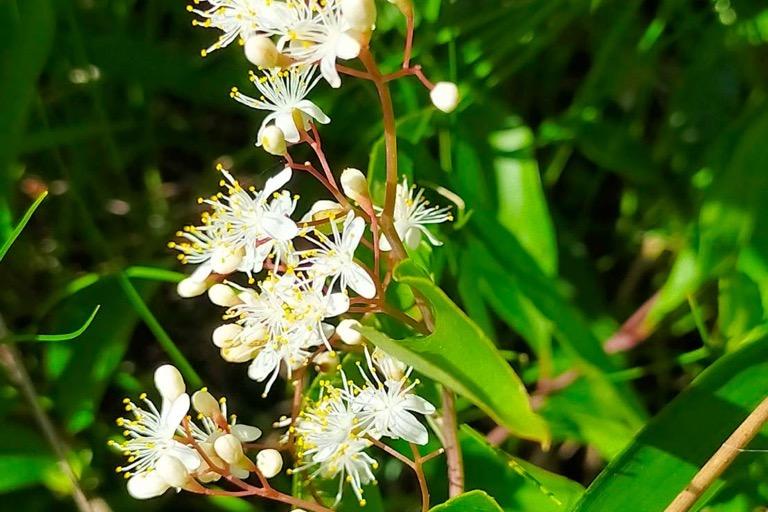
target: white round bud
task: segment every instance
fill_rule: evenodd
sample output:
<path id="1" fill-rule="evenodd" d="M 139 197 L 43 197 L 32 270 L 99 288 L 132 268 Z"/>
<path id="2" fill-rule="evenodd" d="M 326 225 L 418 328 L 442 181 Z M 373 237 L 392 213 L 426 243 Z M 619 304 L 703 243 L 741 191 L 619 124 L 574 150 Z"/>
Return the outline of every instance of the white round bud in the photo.
<path id="1" fill-rule="evenodd" d="M 256 461 L 256 465 L 263 476 L 269 479 L 279 474 L 283 467 L 283 458 L 279 451 L 272 449 L 266 449 L 261 451 L 257 454 Z"/>
<path id="2" fill-rule="evenodd" d="M 208 284 L 204 281 L 199 281 L 190 277 L 184 279 L 177 284 L 177 291 L 178 295 L 183 298 L 192 298 L 197 297 L 205 293 L 208 288 Z"/>
<path id="3" fill-rule="evenodd" d="M 129 494 L 135 499 L 143 500 L 158 497 L 167 491 L 170 487 L 168 483 L 159 475 L 157 471 L 138 473 L 130 478 L 127 483 L 127 489 Z"/>
<path id="4" fill-rule="evenodd" d="M 218 401 L 208 392 L 206 388 L 203 388 L 192 395 L 192 404 L 197 411 L 205 416 L 210 417 L 221 415 L 221 408 Z"/>
<path id="5" fill-rule="evenodd" d="M 445 113 L 453 112 L 459 103 L 459 93 L 457 85 L 451 82 L 438 82 L 430 93 L 431 100 L 434 106 Z"/>
<path id="6" fill-rule="evenodd" d="M 361 333 L 357 330 L 361 325 L 359 321 L 352 319 L 345 319 L 340 322 L 336 328 L 336 333 L 345 344 L 350 345 L 358 345 L 362 343 L 363 339 Z"/>
<path id="7" fill-rule="evenodd" d="M 352 28 L 362 31 L 369 31 L 373 29 L 375 24 L 377 15 L 376 6 L 374 0 L 341 0 L 341 10 L 343 18 Z"/>
<path id="8" fill-rule="evenodd" d="M 214 445 L 214 449 L 217 455 L 223 460 L 229 464 L 236 464 L 243 459 L 244 454 L 241 442 L 238 438 L 231 434 L 225 434 L 215 440 Z"/>
<path id="9" fill-rule="evenodd" d="M 237 324 L 232 323 L 228 324 L 225 324 L 215 329 L 212 335 L 214 345 L 220 348 L 224 348 L 230 345 L 235 338 L 242 332 L 243 328 Z"/>
<path id="10" fill-rule="evenodd" d="M 235 272 L 241 263 L 244 256 L 244 249 L 242 248 L 218 247 L 215 251 L 211 258 L 212 268 L 215 273 L 223 275 L 227 275 Z"/>
<path id="11" fill-rule="evenodd" d="M 223 307 L 231 307 L 242 303 L 238 296 L 238 294 L 233 288 L 228 285 L 220 283 L 216 283 L 208 291 L 209 298 L 213 304 Z"/>
<path id="12" fill-rule="evenodd" d="M 268 37 L 261 35 L 252 35 L 245 41 L 244 48 L 245 55 L 248 60 L 255 65 L 266 68 L 272 68 L 277 66 L 280 54 L 274 42 Z"/>
<path id="13" fill-rule="evenodd" d="M 342 188 L 346 196 L 360 203 L 366 202 L 370 202 L 369 195 L 368 182 L 366 177 L 360 170 L 353 168 L 347 168 L 342 172 L 340 180 L 341 182 Z"/>
<path id="14" fill-rule="evenodd" d="M 287 146 L 284 132 L 275 124 L 267 125 L 261 132 L 258 145 L 262 146 L 264 150 L 273 155 L 281 156 L 286 154 L 287 150 Z"/>
<path id="15" fill-rule="evenodd" d="M 314 358 L 313 361 L 318 371 L 325 373 L 329 373 L 337 368 L 339 364 L 339 359 L 338 355 L 334 352 L 326 352 L 328 351 L 317 354 Z"/>
<path id="16" fill-rule="evenodd" d="M 182 376 L 178 369 L 171 365 L 163 365 L 156 370 L 154 374 L 154 380 L 156 388 L 161 395 L 163 399 L 172 402 L 185 393 L 186 387 Z"/>
<path id="17" fill-rule="evenodd" d="M 182 462 L 176 457 L 169 455 L 163 455 L 156 461 L 155 468 L 160 477 L 169 485 L 173 487 L 180 488 L 185 486 L 189 480 L 190 476 L 189 472 Z"/>

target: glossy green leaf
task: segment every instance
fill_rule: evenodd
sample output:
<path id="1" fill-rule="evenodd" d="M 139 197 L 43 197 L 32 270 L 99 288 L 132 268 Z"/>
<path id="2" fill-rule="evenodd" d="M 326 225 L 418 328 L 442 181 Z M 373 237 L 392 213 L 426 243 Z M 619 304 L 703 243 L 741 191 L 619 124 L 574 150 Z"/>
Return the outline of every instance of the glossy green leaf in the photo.
<path id="1" fill-rule="evenodd" d="M 658 414 L 625 450 L 622 454 L 611 463 L 588 489 L 573 511 L 622 510 L 663 511 L 732 432 L 768 394 L 768 338 L 763 337 L 733 353 L 724 356 L 710 367 L 689 387 Z"/>
<path id="2" fill-rule="evenodd" d="M 483 490 L 493 497 L 506 512 L 525 511 L 548 512 L 565 511 L 579 499 L 584 490 L 582 486 L 563 477 L 545 470 L 519 458 L 511 456 L 488 444 L 482 435 L 465 425 L 460 428 L 460 440 L 465 471 L 465 489 Z"/>
<path id="3" fill-rule="evenodd" d="M 395 277 L 399 282 L 410 286 L 421 292 L 433 308 L 435 319 L 435 332 L 428 336 L 394 340 L 374 329 L 363 327 L 361 332 L 374 344 L 429 377 L 445 385 L 469 399 L 496 421 L 518 436 L 546 443 L 550 441 L 548 427 L 541 417 L 532 410 L 529 397 L 523 384 L 480 328 L 469 319 L 413 262 L 407 261 L 396 268 Z"/>
<path id="4" fill-rule="evenodd" d="M 470 491 L 448 501 L 431 509 L 431 512 L 502 512 L 503 510 L 493 498 L 483 491 Z"/>

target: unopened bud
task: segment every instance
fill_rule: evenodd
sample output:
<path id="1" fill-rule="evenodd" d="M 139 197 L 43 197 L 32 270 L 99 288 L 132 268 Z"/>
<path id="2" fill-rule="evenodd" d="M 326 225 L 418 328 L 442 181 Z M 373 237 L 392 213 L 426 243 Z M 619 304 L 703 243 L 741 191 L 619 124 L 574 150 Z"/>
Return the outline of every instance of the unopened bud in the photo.
<path id="1" fill-rule="evenodd" d="M 261 451 L 257 454 L 256 461 L 256 465 L 263 476 L 269 479 L 279 474 L 283 466 L 283 458 L 279 451 L 272 449 L 266 449 Z"/>
<path id="2" fill-rule="evenodd" d="M 218 247 L 211 258 L 212 268 L 215 273 L 223 275 L 227 275 L 235 272 L 240 265 L 244 256 L 244 248 Z"/>
<path id="3" fill-rule="evenodd" d="M 214 345 L 220 348 L 224 348 L 230 345 L 238 336 L 242 332 L 243 328 L 237 324 L 232 323 L 228 324 L 225 324 L 215 329 L 212 335 Z"/>
<path id="4" fill-rule="evenodd" d="M 451 82 L 438 82 L 430 93 L 431 100 L 434 106 L 445 113 L 453 112 L 459 103 L 459 93 L 457 85 Z"/>
<path id="5" fill-rule="evenodd" d="M 163 365 L 156 370 L 154 376 L 155 385 L 158 391 L 165 400 L 172 402 L 185 393 L 186 388 L 183 378 L 178 369 L 171 365 Z"/>
<path id="6" fill-rule="evenodd" d="M 321 352 L 314 357 L 313 361 L 317 370 L 323 373 L 328 373 L 336 369 L 339 364 L 339 360 L 338 355 L 334 352 Z"/>
<path id="7" fill-rule="evenodd" d="M 276 125 L 272 124 L 267 126 L 261 131 L 260 138 L 258 145 L 262 146 L 264 150 L 273 155 L 281 156 L 286 154 L 287 150 L 287 146 L 284 132 Z"/>
<path id="8" fill-rule="evenodd" d="M 362 343 L 363 339 L 361 333 L 357 330 L 361 325 L 359 321 L 352 319 L 345 319 L 340 322 L 336 328 L 336 333 L 343 342 L 348 345 L 358 345 Z"/>
<path id="9" fill-rule="evenodd" d="M 238 296 L 238 293 L 231 287 L 225 284 L 217 283 L 212 286 L 208 291 L 209 298 L 213 304 L 223 307 L 231 307 L 242 303 Z"/>
<path id="10" fill-rule="evenodd" d="M 217 455 L 223 460 L 229 464 L 236 464 L 242 460 L 244 456 L 244 454 L 241 442 L 238 438 L 231 434 L 225 434 L 215 440 L 214 445 L 214 449 Z"/>
<path id="11" fill-rule="evenodd" d="M 374 0 L 341 0 L 341 10 L 344 20 L 353 28 L 360 31 L 368 31 L 372 30 L 375 24 L 377 15 L 376 6 Z"/>
<path id="12" fill-rule="evenodd" d="M 360 203 L 368 203 L 370 200 L 367 177 L 359 170 L 354 168 L 348 168 L 343 171 L 340 179 L 343 190 L 346 196 Z"/>
<path id="13" fill-rule="evenodd" d="M 210 418 L 221 415 L 221 408 L 217 400 L 204 388 L 192 394 L 192 403 L 195 409 L 201 414 Z"/>
<path id="14" fill-rule="evenodd" d="M 177 291 L 178 295 L 183 298 L 192 298 L 197 297 L 205 293 L 208 288 L 208 284 L 204 281 L 199 281 L 190 277 L 184 279 L 177 284 Z"/>
<path id="15" fill-rule="evenodd" d="M 141 500 L 149 499 L 160 496 L 169 489 L 169 484 L 155 471 L 151 472 L 137 473 L 128 480 L 127 487 L 128 492 L 133 498 Z"/>
<path id="16" fill-rule="evenodd" d="M 396 359 L 377 347 L 376 347 L 371 355 L 372 360 L 382 373 L 387 380 L 392 380 L 397 381 L 401 380 L 404 376 L 407 368 L 406 364 Z"/>
<path id="17" fill-rule="evenodd" d="M 157 461 L 155 467 L 156 470 L 162 479 L 169 485 L 173 487 L 180 488 L 185 486 L 189 480 L 190 477 L 189 472 L 182 462 L 176 457 L 169 455 L 162 455 Z"/>
<path id="18" fill-rule="evenodd" d="M 267 68 L 272 68 L 277 66 L 280 54 L 274 42 L 268 37 L 261 35 L 252 35 L 245 41 L 244 50 L 247 59 L 256 66 Z"/>

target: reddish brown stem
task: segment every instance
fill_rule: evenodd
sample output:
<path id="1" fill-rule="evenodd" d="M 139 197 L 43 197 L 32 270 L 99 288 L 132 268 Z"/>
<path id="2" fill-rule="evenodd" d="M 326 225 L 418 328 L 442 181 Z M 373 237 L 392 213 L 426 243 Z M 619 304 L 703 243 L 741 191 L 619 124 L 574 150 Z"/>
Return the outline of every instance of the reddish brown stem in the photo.
<path id="1" fill-rule="evenodd" d="M 423 469 L 424 457 L 423 459 L 417 447 L 414 443 L 409 443 L 414 457 L 414 464 L 413 468 L 419 483 L 422 500 L 422 512 L 429 512 L 430 498 L 428 486 Z"/>

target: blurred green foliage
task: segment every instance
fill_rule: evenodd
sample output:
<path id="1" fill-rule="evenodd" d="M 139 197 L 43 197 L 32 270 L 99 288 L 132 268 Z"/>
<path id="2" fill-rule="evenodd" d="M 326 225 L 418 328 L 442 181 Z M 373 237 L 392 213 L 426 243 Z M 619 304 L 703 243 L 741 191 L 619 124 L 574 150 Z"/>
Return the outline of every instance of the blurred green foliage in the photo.
<path id="1" fill-rule="evenodd" d="M 423 186 L 449 189 L 467 202 L 463 218 L 440 234 L 446 246 L 425 254 L 441 286 L 498 347 L 529 388 L 574 368 L 582 377 L 542 400 L 540 412 L 553 435 L 552 450 L 511 438 L 496 451 L 478 437 L 496 426 L 471 401 L 459 401 L 461 428 L 469 472 L 500 468 L 468 484 L 495 497 L 475 492 L 437 510 L 569 510 L 608 461 L 610 466 L 587 492 L 576 510 L 659 511 L 768 390 L 765 368 L 768 275 L 768 7 L 760 0 L 683 1 L 679 0 L 423 0 L 417 2 L 416 58 L 432 78 L 459 82 L 464 98 L 457 114 L 437 115 L 417 81 L 400 80 L 393 86 L 401 139 L 400 170 Z M 242 372 L 227 367 L 208 340 L 217 320 L 215 310 L 175 297 L 178 266 L 164 244 L 198 212 L 194 198 L 216 190 L 215 162 L 223 162 L 246 181 L 259 185 L 281 164 L 253 146 L 260 116 L 229 99 L 230 86 L 248 90 L 246 61 L 235 48 L 200 59 L 198 52 L 213 35 L 193 28 L 182 3 L 159 0 L 0 0 L 0 242 L 8 240 L 22 215 L 44 189 L 51 193 L 0 264 L 0 337 L 73 332 L 101 305 L 91 326 L 75 341 L 20 346 L 42 403 L 70 449 L 69 458 L 86 492 L 117 510 L 273 510 L 272 505 L 178 495 L 138 504 L 128 497 L 120 477 L 109 470 L 119 459 L 105 447 L 124 396 L 145 390 L 158 363 L 188 359 L 187 380 L 199 373 L 217 394 L 225 393 L 246 422 L 266 427 L 290 406 L 278 389 L 267 403 Z M 0 378 L 0 506 L 35 511 L 72 509 L 69 487 L 16 388 Z M 384 149 L 374 89 L 347 76 L 340 93 L 319 87 L 316 100 L 334 121 L 321 132 L 334 167 L 367 166 L 379 193 Z M 707 511 L 749 511 L 768 503 L 766 456 L 747 452 L 707 496 Z M 411 510 L 418 500 L 410 477 L 394 462 L 380 471 L 382 501 L 371 499 L 371 510 Z M 385 69 L 397 68 L 404 26 L 396 10 L 383 1 L 373 49 Z M 608 356 L 600 345 L 645 303 L 645 321 L 624 332 L 639 346 Z M 427 465 L 435 505 L 447 497 L 444 465 L 436 460 Z M 309 179 L 296 180 L 305 207 L 320 193 Z M 761 437 L 752 448 L 768 447 Z"/>

